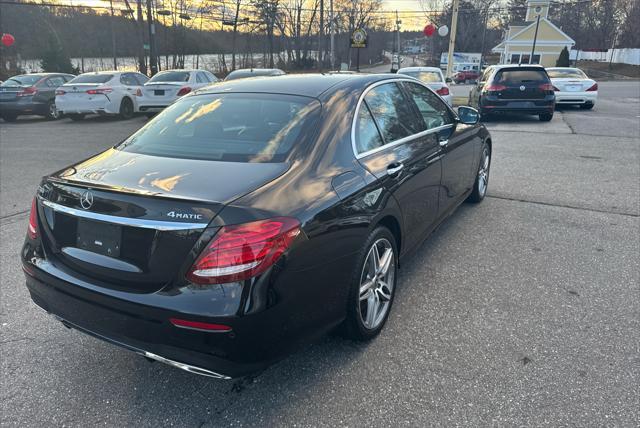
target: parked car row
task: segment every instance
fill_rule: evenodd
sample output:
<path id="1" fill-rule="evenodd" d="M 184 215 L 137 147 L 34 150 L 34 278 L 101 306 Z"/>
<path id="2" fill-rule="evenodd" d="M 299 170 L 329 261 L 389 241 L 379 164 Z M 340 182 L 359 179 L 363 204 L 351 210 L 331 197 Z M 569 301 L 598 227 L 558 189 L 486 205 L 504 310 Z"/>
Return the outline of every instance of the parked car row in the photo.
<path id="1" fill-rule="evenodd" d="M 548 121 L 552 120 L 556 105 L 577 105 L 584 109 L 592 109 L 597 99 L 598 85 L 594 80 L 590 79 L 580 70 L 576 68 L 563 67 L 545 68 L 539 65 L 497 65 L 486 67 L 475 86 L 470 91 L 468 105 L 475 107 L 484 120 L 500 113 L 517 113 L 538 115 L 541 121 Z"/>
<path id="2" fill-rule="evenodd" d="M 128 119 L 138 112 L 152 116 L 186 94 L 220 81 L 215 75 L 205 70 L 166 70 L 155 75 L 150 79 L 141 73 L 125 71 L 105 71 L 85 73 L 78 76 L 60 73 L 34 73 L 15 76 L 0 84 L 0 117 L 9 122 L 14 122 L 20 115 L 40 115 L 52 120 L 65 116 L 75 121 L 82 120 L 88 114 L 110 115 Z M 284 71 L 277 69 L 240 69 L 229 74 L 225 80 L 233 80 L 250 77 L 263 77 L 283 75 Z"/>

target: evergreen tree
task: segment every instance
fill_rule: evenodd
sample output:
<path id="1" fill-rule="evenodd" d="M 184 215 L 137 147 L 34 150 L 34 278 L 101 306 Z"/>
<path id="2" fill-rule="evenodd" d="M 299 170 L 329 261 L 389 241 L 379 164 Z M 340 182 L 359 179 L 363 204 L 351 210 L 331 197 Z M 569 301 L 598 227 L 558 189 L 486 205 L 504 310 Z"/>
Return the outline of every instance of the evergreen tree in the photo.
<path id="1" fill-rule="evenodd" d="M 569 67 L 570 63 L 569 52 L 566 46 L 565 46 L 561 52 L 557 61 L 556 62 L 556 66 L 559 67 Z"/>
<path id="2" fill-rule="evenodd" d="M 56 72 L 63 73 L 78 74 L 79 72 L 77 67 L 74 68 L 69 57 L 54 36 L 49 41 L 48 47 L 41 55 L 41 68 L 46 72 Z"/>

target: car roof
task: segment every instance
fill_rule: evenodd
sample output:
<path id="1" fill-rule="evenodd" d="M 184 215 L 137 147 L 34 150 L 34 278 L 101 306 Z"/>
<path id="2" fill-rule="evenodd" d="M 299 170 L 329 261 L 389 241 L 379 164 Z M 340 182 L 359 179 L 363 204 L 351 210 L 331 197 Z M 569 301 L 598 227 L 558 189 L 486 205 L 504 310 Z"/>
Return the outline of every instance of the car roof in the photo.
<path id="1" fill-rule="evenodd" d="M 317 98 L 334 87 L 343 83 L 355 87 L 364 87 L 374 82 L 387 79 L 398 78 L 397 74 L 346 74 L 332 73 L 330 74 L 292 74 L 265 78 L 255 77 L 257 78 L 240 79 L 221 82 L 215 85 L 206 87 L 195 92 L 196 94 L 238 92 L 243 93 L 273 93 L 306 96 Z"/>
<path id="2" fill-rule="evenodd" d="M 537 68 L 542 70 L 546 69 L 542 66 L 537 64 L 501 64 L 497 65 L 491 66 L 498 70 L 500 70 L 510 68 L 516 69 L 521 68 Z"/>

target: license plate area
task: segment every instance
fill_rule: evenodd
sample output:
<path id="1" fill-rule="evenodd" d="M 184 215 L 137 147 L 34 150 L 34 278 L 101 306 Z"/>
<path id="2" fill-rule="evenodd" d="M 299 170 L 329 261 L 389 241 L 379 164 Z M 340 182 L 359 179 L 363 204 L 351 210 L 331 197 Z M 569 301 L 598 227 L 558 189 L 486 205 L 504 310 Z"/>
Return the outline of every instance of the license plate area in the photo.
<path id="1" fill-rule="evenodd" d="M 159 96 L 164 96 L 165 94 L 165 90 L 154 90 L 154 95 Z"/>
<path id="2" fill-rule="evenodd" d="M 77 247 L 81 249 L 112 257 L 120 257 L 122 230 L 121 226 L 88 220 L 79 219 L 77 227 Z"/>
<path id="3" fill-rule="evenodd" d="M 579 85 L 567 85 L 566 88 L 567 91 L 572 92 L 576 92 L 581 90 L 581 86 Z"/>

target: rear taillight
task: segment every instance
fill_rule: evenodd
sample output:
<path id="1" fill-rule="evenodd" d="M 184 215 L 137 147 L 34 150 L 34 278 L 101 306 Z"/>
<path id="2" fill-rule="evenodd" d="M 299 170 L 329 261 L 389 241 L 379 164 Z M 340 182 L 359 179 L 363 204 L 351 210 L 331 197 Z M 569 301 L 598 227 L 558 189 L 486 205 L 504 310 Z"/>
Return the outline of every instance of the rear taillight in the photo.
<path id="1" fill-rule="evenodd" d="M 505 85 L 493 84 L 490 85 L 485 87 L 485 91 L 488 92 L 499 92 L 507 89 L 507 88 Z"/>
<path id="2" fill-rule="evenodd" d="M 598 85 L 597 83 L 593 83 L 595 84 L 591 86 L 591 87 L 586 90 L 588 91 L 598 91 Z"/>
<path id="3" fill-rule="evenodd" d="M 444 96 L 449 95 L 449 88 L 445 86 L 441 88 L 436 91 L 440 96 Z"/>
<path id="4" fill-rule="evenodd" d="M 32 202 L 31 209 L 29 217 L 28 233 L 28 237 L 34 241 L 38 236 L 37 208 L 36 199 L 34 198 Z"/>
<path id="5" fill-rule="evenodd" d="M 543 91 L 554 91 L 557 89 L 550 83 L 539 84 L 539 89 Z"/>
<path id="6" fill-rule="evenodd" d="M 262 273 L 272 266 L 287 249 L 295 238 L 300 232 L 300 224 L 296 219 L 285 217 L 275 218 L 237 225 L 224 226 L 218 232 L 209 245 L 205 248 L 187 274 L 187 280 L 197 284 L 217 284 L 245 280 Z"/>
<path id="7" fill-rule="evenodd" d="M 17 95 L 19 97 L 30 96 L 34 95 L 38 92 L 36 87 L 31 86 L 33 87 L 28 87 L 18 92 Z"/>
<path id="8" fill-rule="evenodd" d="M 192 89 L 190 87 L 186 86 L 187 87 L 183 87 L 178 91 L 177 95 L 179 96 L 182 96 L 187 94 L 191 92 Z"/>
<path id="9" fill-rule="evenodd" d="M 55 91 L 55 95 L 57 96 L 61 96 L 66 94 L 67 93 L 63 90 L 59 89 Z"/>
<path id="10" fill-rule="evenodd" d="M 91 95 L 102 94 L 107 94 L 112 92 L 113 90 L 114 89 L 107 87 L 103 87 L 105 88 L 90 89 L 86 91 L 86 93 Z"/>

